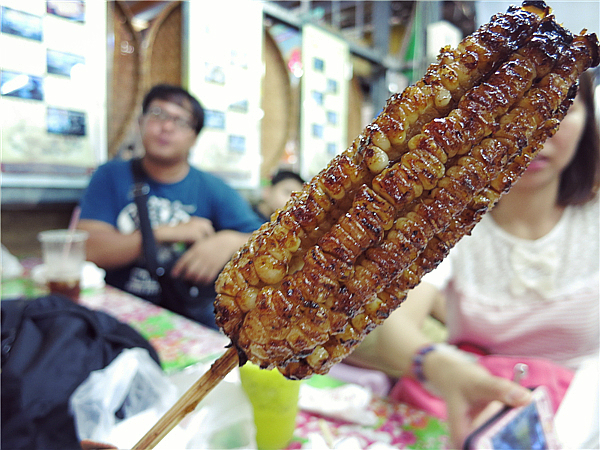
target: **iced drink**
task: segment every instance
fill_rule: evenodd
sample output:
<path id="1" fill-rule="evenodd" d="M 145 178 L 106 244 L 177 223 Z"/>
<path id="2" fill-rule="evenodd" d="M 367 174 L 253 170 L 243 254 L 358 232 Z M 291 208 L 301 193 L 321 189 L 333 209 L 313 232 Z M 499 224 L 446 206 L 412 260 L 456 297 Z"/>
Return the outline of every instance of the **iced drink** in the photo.
<path id="1" fill-rule="evenodd" d="M 293 436 L 298 408 L 298 401 L 300 381 L 286 379 L 278 370 L 264 370 L 253 364 L 247 362 L 240 370 L 242 386 L 252 404 L 256 429 L 256 440 L 258 448 L 262 450 L 281 449 L 286 447 Z"/>
<path id="2" fill-rule="evenodd" d="M 65 296 L 75 301 L 78 301 L 80 292 L 80 282 L 83 265 L 86 259 L 86 241 L 88 236 L 88 232 L 77 230 L 68 230 L 50 230 L 39 233 L 38 238 L 42 246 L 42 251 L 45 269 L 45 277 L 47 286 L 51 293 Z"/>

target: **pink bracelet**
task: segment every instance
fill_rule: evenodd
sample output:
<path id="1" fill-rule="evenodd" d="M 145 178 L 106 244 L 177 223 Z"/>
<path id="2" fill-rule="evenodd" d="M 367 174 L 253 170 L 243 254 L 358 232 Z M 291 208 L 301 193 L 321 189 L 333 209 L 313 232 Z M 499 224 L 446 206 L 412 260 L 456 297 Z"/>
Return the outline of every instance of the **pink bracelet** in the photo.
<path id="1" fill-rule="evenodd" d="M 434 350 L 436 350 L 436 344 L 428 344 L 428 345 L 421 347 L 415 354 L 412 359 L 412 364 L 411 369 L 412 373 L 416 379 L 422 383 L 426 383 L 426 379 L 423 370 L 423 363 L 425 355 Z"/>
<path id="2" fill-rule="evenodd" d="M 455 346 L 443 342 L 426 344 L 417 351 L 413 357 L 412 362 L 411 371 L 415 378 L 422 383 L 426 385 L 427 381 L 423 369 L 423 364 L 425 356 L 432 351 L 438 351 L 452 356 L 458 358 L 466 363 L 472 362 L 476 360 L 475 356 L 467 352 L 462 351 Z"/>

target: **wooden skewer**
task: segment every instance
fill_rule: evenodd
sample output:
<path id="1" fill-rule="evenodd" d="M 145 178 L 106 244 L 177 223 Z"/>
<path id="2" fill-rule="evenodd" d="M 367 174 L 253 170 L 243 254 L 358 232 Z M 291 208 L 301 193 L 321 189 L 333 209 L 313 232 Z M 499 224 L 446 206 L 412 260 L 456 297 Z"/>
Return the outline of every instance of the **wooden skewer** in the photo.
<path id="1" fill-rule="evenodd" d="M 133 448 L 132 450 L 138 450 L 153 449 L 185 416 L 195 410 L 200 401 L 238 364 L 238 355 L 236 349 L 231 347 L 219 358 L 214 362 L 210 369 L 187 390 L 181 397 L 156 423 Z"/>

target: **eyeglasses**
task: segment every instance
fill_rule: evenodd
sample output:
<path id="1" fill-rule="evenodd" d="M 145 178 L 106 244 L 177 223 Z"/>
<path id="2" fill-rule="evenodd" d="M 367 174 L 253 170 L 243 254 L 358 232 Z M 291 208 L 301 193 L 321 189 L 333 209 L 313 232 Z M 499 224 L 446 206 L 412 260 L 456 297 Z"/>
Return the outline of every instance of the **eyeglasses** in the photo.
<path id="1" fill-rule="evenodd" d="M 158 122 L 163 123 L 167 121 L 172 121 L 177 128 L 183 130 L 191 130 L 194 128 L 193 125 L 183 118 L 171 115 L 164 111 L 159 107 L 150 108 L 146 114 L 150 119 Z"/>

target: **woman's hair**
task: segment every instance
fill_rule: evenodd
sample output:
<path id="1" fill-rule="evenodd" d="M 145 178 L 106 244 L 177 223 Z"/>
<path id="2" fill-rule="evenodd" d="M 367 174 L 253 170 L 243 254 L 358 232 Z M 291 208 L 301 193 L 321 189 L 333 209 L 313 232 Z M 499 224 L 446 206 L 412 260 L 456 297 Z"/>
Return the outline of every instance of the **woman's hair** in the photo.
<path id="1" fill-rule="evenodd" d="M 586 120 L 582 135 L 578 145 L 576 153 L 572 161 L 563 171 L 561 175 L 558 203 L 564 206 L 571 204 L 582 204 L 594 198 L 597 192 L 600 179 L 600 136 L 595 113 L 594 98 L 595 85 L 593 72 L 589 70 L 580 77 L 578 95 L 580 100 L 584 102 L 586 111 Z"/>
<path id="2" fill-rule="evenodd" d="M 165 84 L 158 84 L 151 89 L 144 98 L 142 105 L 142 114 L 146 114 L 151 102 L 156 99 L 162 100 L 174 103 L 186 109 L 188 108 L 188 101 L 191 108 L 191 112 L 194 120 L 193 127 L 196 134 L 199 134 L 204 124 L 204 111 L 198 100 L 182 87 Z"/>

